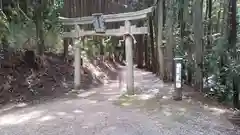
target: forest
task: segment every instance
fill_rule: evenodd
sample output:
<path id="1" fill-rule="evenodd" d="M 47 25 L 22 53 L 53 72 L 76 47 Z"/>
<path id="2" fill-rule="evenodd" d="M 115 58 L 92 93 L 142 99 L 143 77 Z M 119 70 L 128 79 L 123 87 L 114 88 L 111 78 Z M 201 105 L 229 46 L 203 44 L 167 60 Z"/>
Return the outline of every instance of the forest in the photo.
<path id="1" fill-rule="evenodd" d="M 53 82 L 58 82 L 57 75 L 58 71 L 71 78 L 71 75 L 67 73 L 71 67 L 72 58 L 69 54 L 69 44 L 71 44 L 71 39 L 62 39 L 61 34 L 63 30 L 68 28 L 63 27 L 59 20 L 59 16 L 74 17 L 88 16 L 95 12 L 111 13 L 118 12 L 135 11 L 158 5 L 154 13 L 146 21 L 138 22 L 139 24 L 148 25 L 150 28 L 150 35 L 144 35 L 136 36 L 137 43 L 134 48 L 134 60 L 138 68 L 147 70 L 157 74 L 162 79 L 166 82 L 172 82 L 174 79 L 174 57 L 181 57 L 184 59 L 182 76 L 184 83 L 210 98 L 227 105 L 232 105 L 236 108 L 240 108 L 239 101 L 239 79 L 240 70 L 238 33 L 239 11 L 237 0 L 161 0 L 157 1 L 151 0 L 138 0 L 126 1 L 116 0 L 111 2 L 122 6 L 127 5 L 127 9 L 118 8 L 118 11 L 108 11 L 109 3 L 99 2 L 99 9 L 89 8 L 97 1 L 71 0 L 1 0 L 0 31 L 1 57 L 0 61 L 1 65 L 0 73 L 1 77 L 0 95 L 1 101 L 10 100 L 13 92 L 17 98 L 22 92 L 31 91 L 27 93 L 39 93 L 38 89 L 52 84 L 44 84 L 47 80 L 40 85 L 32 80 L 27 84 L 22 84 L 24 80 L 20 76 L 26 79 L 38 77 L 42 80 L 49 78 L 50 73 Z M 88 54 L 95 58 L 101 56 L 105 58 L 120 62 L 124 62 L 124 49 L 118 46 L 120 41 L 116 37 L 109 38 L 95 37 L 88 37 L 87 44 L 84 48 Z M 66 64 L 63 67 L 53 63 L 49 64 L 50 57 L 56 57 L 61 62 Z M 43 73 L 41 69 L 46 69 L 47 66 L 49 69 L 48 73 Z M 73 4 L 82 5 L 74 8 Z M 30 71 L 23 71 L 28 68 L 33 69 Z M 162 30 L 162 36 L 158 33 Z M 25 90 L 18 88 L 23 86 Z M 158 41 L 161 36 L 162 41 Z M 38 88 L 33 90 L 33 86 Z M 93 9 L 96 11 L 87 11 Z"/>
<path id="2" fill-rule="evenodd" d="M 26 135 L 39 134 L 95 134 L 149 134 L 153 135 L 170 134 L 182 135 L 219 134 L 240 134 L 240 86 L 238 82 L 240 78 L 240 54 L 239 29 L 240 1 L 234 0 L 0 0 L 0 130 L 0 134 L 22 134 Z M 80 28 L 85 31 L 94 31 L 94 21 L 86 24 L 79 22 L 89 17 L 94 17 L 95 13 L 101 13 L 105 16 L 118 16 L 128 12 L 132 14 L 140 13 L 136 11 L 146 11 L 141 19 L 125 20 L 121 22 L 115 21 L 102 22 L 107 29 L 118 29 L 125 28 L 126 33 L 119 36 L 106 36 L 104 32 L 97 35 L 79 36 Z M 176 89 L 177 71 L 176 58 L 182 58 L 181 77 L 181 89 Z M 145 34 L 132 34 L 132 26 L 148 28 Z M 130 79 L 133 83 L 132 94 L 126 93 L 128 84 Z M 78 36 L 72 38 L 62 36 L 68 32 Z M 64 24 L 64 18 L 73 22 L 72 26 Z M 175 91 L 177 99 L 172 95 Z M 78 81 L 79 87 L 75 86 Z"/>

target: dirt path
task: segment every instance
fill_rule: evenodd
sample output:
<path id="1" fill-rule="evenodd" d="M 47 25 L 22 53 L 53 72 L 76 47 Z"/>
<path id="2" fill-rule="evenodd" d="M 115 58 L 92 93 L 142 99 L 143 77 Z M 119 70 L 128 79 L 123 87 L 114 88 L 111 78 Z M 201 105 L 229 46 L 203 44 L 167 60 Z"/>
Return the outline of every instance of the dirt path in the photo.
<path id="1" fill-rule="evenodd" d="M 82 135 L 202 135 L 240 135 L 240 131 L 233 127 L 226 119 L 224 115 L 227 110 L 213 106 L 201 105 L 201 103 L 190 98 L 186 98 L 182 101 L 176 102 L 171 99 L 171 95 L 172 87 L 169 85 L 165 85 L 151 73 L 135 69 L 135 77 L 137 89 L 135 96 L 120 96 L 124 89 L 120 89 L 119 82 L 113 80 L 103 86 L 91 90 L 87 92 L 74 91 L 68 98 L 62 99 L 58 99 L 48 102 L 32 106 L 21 104 L 17 105 L 19 109 L 6 114 L 0 114 L 0 134 L 3 135 Z"/>

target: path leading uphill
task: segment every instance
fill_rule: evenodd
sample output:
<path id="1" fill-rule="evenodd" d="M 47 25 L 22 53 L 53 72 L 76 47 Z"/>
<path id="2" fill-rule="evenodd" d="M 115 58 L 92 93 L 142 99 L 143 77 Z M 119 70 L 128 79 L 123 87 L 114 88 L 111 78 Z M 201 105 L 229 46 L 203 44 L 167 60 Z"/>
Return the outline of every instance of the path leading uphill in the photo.
<path id="1" fill-rule="evenodd" d="M 101 87 L 92 89 L 86 92 L 78 91 L 69 92 L 69 97 L 62 99 L 57 99 L 35 105 L 20 104 L 14 107 L 19 109 L 11 110 L 11 108 L 6 108 L 0 111 L 0 135 L 240 135 L 240 131 L 233 127 L 226 119 L 224 115 L 227 110 L 208 105 L 201 105 L 201 102 L 194 100 L 189 97 L 177 102 L 172 100 L 171 97 L 172 86 L 163 84 L 160 80 L 155 77 L 152 73 L 135 69 L 135 78 L 137 89 L 135 96 L 120 96 L 122 91 L 124 91 L 116 80 L 112 80 L 108 83 Z"/>

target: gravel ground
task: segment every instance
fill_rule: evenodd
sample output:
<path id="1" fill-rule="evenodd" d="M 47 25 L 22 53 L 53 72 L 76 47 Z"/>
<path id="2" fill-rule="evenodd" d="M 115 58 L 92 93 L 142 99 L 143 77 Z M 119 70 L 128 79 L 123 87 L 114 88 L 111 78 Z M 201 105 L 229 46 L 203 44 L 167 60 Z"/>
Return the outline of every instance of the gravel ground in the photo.
<path id="1" fill-rule="evenodd" d="M 0 135 L 240 135 L 240 130 L 236 129 L 232 124 L 228 122 L 224 115 L 227 110 L 219 107 L 203 104 L 190 98 L 184 98 L 184 100 L 176 102 L 171 99 L 172 86 L 164 84 L 152 74 L 148 72 L 142 71 L 135 69 L 136 95 L 132 96 L 120 96 L 124 89 L 120 86 L 118 81 L 111 81 L 103 86 L 91 90 L 87 92 L 75 91 L 70 93 L 67 98 L 57 99 L 35 105 L 19 104 L 15 106 L 15 111 L 10 108 L 6 108 L 0 112 Z"/>

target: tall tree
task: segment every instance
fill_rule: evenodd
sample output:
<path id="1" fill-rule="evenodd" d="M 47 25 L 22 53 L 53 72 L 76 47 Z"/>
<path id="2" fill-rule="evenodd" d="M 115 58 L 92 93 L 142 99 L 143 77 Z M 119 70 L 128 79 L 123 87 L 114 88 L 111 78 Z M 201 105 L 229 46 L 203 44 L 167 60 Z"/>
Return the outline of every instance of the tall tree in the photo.
<path id="1" fill-rule="evenodd" d="M 138 35 L 136 36 L 137 40 L 136 47 L 137 55 L 137 59 L 136 57 L 137 61 L 137 67 L 139 68 L 143 68 L 143 62 L 144 58 L 143 54 L 144 48 L 143 37 L 145 36 L 141 35 Z"/>
<path id="2" fill-rule="evenodd" d="M 156 53 L 154 41 L 154 32 L 153 21 L 153 17 L 151 16 L 149 16 L 148 21 L 149 25 L 148 23 L 149 27 L 149 34 L 151 49 L 151 69 L 155 74 L 157 71 L 156 63 L 157 63 L 156 57 Z"/>
<path id="3" fill-rule="evenodd" d="M 195 85 L 198 90 L 202 91 L 203 89 L 203 47 L 202 38 L 203 34 L 202 17 L 202 4 L 200 0 L 195 0 L 194 3 L 194 11 L 193 15 L 194 15 L 193 23 L 195 42 L 195 48 L 196 66 L 196 80 Z"/>
<path id="4" fill-rule="evenodd" d="M 236 17 L 237 11 L 237 0 L 231 0 L 230 5 L 230 11 L 231 13 L 229 19 L 230 17 L 230 27 L 229 44 L 230 44 L 232 57 L 234 61 L 240 61 L 237 58 L 237 49 L 236 45 L 237 39 L 237 15 Z M 239 78 L 238 73 L 236 71 L 238 70 L 234 70 L 233 73 L 232 81 L 233 83 L 233 103 L 234 107 L 239 109 L 240 108 L 239 101 L 239 86 L 238 82 Z"/>
<path id="5" fill-rule="evenodd" d="M 150 55 L 149 57 L 150 54 L 149 53 L 150 49 L 149 51 L 150 40 L 149 39 L 149 35 L 144 35 L 144 53 L 145 67 L 146 69 L 150 70 Z"/>
<path id="6" fill-rule="evenodd" d="M 158 6 L 157 11 L 158 16 L 156 17 L 158 18 L 157 21 L 157 29 L 158 27 L 157 31 L 158 35 L 157 33 L 157 44 L 158 50 L 157 48 L 158 54 L 158 61 L 160 77 L 163 79 L 165 79 L 166 75 L 165 74 L 165 67 L 164 58 L 163 43 L 163 16 L 163 0 L 159 0 L 157 3 Z"/>
<path id="7" fill-rule="evenodd" d="M 44 11 L 47 6 L 48 2 L 49 1 L 43 0 L 38 0 L 40 1 L 36 1 L 34 9 L 34 17 L 36 28 L 37 45 L 38 47 L 38 52 L 41 56 L 44 52 L 45 47 L 44 38 Z"/>
<path id="8" fill-rule="evenodd" d="M 175 45 L 173 31 L 174 33 L 173 28 L 173 20 L 174 22 L 173 17 L 174 17 L 173 14 L 173 7 L 174 5 L 173 0 L 169 0 L 168 2 L 167 0 L 167 9 L 169 9 L 167 13 L 167 18 L 166 23 L 167 21 L 166 25 L 167 29 L 167 43 L 166 47 L 167 63 L 167 67 L 166 69 L 168 81 L 172 81 L 174 77 L 173 70 L 174 70 L 173 66 L 174 60 L 173 62 L 174 55 L 174 51 Z"/>
<path id="9" fill-rule="evenodd" d="M 64 0 L 64 6 L 62 16 L 66 17 L 70 17 L 68 9 L 71 7 L 69 7 L 70 5 L 70 1 L 68 0 Z M 68 54 L 68 48 L 70 40 L 69 38 L 65 38 L 64 37 L 63 42 L 64 51 L 63 54 L 64 57 L 65 59 Z M 64 31 L 69 31 L 67 27 L 68 26 L 64 26 Z"/>
<path id="10" fill-rule="evenodd" d="M 191 43 L 192 42 L 187 42 L 187 50 L 186 48 L 187 54 L 187 78 L 186 83 L 191 86 L 193 82 L 192 83 L 193 79 L 193 62 L 194 64 L 193 60 L 192 55 L 193 57 L 193 48 L 194 48 Z M 192 19 L 191 19 L 193 15 L 193 8 L 190 9 L 191 13 L 189 13 L 189 4 L 192 8 L 193 7 L 192 4 L 192 0 L 186 0 L 184 3 L 185 7 L 184 5 L 184 19 L 188 25 L 186 25 L 188 29 L 189 32 L 190 30 L 189 26 L 190 27 L 191 27 L 193 23 L 192 24 Z M 190 31 L 188 36 L 188 40 L 192 41 L 191 40 L 191 38 L 189 38 L 189 35 L 191 35 Z M 191 2 L 191 6 L 190 4 Z"/>

